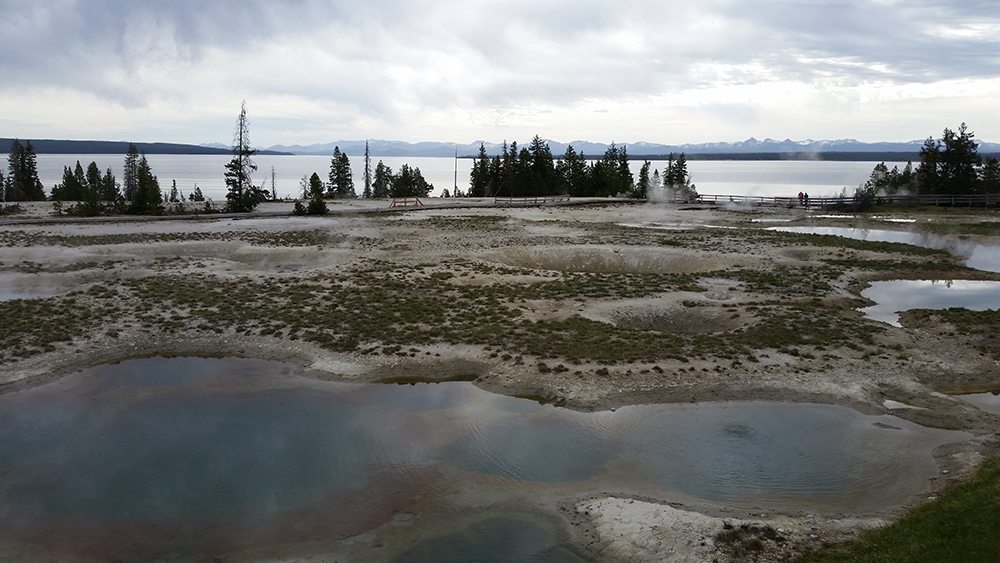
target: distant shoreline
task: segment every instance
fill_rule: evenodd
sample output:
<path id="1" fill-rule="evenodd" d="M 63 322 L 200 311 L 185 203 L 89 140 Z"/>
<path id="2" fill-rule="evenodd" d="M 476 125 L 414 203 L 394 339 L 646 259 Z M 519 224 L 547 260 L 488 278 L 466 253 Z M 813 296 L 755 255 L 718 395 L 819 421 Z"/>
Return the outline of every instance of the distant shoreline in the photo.
<path id="1" fill-rule="evenodd" d="M 829 152 L 771 152 L 749 153 L 684 153 L 687 161 L 813 161 L 858 162 L 901 162 L 910 161 L 919 162 L 919 153 L 911 152 L 843 152 L 831 151 Z M 627 159 L 633 161 L 640 161 L 644 160 L 657 161 L 669 160 L 670 154 L 628 154 Z M 477 155 L 459 155 L 460 159 L 476 159 Z M 587 159 L 599 159 L 601 155 L 593 155 L 587 154 Z M 998 155 L 983 154 L 984 157 L 993 157 Z M 674 158 L 681 153 L 672 153 Z"/>
<path id="2" fill-rule="evenodd" d="M 17 139 L 22 145 L 30 141 L 36 154 L 116 154 L 125 155 L 128 151 L 129 142 L 125 141 L 62 140 L 44 139 Z M 158 154 L 197 155 L 227 155 L 232 153 L 231 149 L 177 143 L 143 142 L 134 143 L 139 152 L 149 155 Z M 9 153 L 14 139 L 10 138 L 0 138 L 0 153 Z M 262 150 L 257 154 L 266 155 L 293 155 L 286 152 Z"/>

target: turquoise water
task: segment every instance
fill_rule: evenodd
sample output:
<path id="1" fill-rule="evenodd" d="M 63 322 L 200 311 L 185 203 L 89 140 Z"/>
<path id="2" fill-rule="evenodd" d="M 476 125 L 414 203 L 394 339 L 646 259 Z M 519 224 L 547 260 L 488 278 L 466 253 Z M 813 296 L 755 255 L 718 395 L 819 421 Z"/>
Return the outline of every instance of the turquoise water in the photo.
<path id="1" fill-rule="evenodd" d="M 469 560 L 496 559 L 497 550 L 516 549 L 529 561 L 534 555 L 573 558 L 565 526 L 509 517 L 484 519 L 494 505 L 537 510 L 540 499 L 610 491 L 668 499 L 677 493 L 739 506 L 798 506 L 820 511 L 879 509 L 897 505 L 920 492 L 936 471 L 930 452 L 936 445 L 966 436 L 960 433 L 929 430 L 889 416 L 868 416 L 838 406 L 757 402 L 630 406 L 611 412 L 583 413 L 485 392 L 468 383 L 401 385 L 360 385 L 314 381 L 283 364 L 252 360 L 189 358 L 148 358 L 92 368 L 38 388 L 0 396 L 0 543 L 44 546 L 67 556 L 103 559 L 209 558 L 242 553 L 277 553 L 316 541 L 335 551 L 337 540 L 372 531 L 384 547 L 364 559 L 384 559 L 395 554 L 404 559 L 452 548 Z M 401 512 L 416 513 L 416 541 L 393 541 L 392 519 Z M 471 500 L 478 515 L 464 530 L 455 530 Z M 447 534 L 434 531 L 439 517 L 450 522 Z"/>

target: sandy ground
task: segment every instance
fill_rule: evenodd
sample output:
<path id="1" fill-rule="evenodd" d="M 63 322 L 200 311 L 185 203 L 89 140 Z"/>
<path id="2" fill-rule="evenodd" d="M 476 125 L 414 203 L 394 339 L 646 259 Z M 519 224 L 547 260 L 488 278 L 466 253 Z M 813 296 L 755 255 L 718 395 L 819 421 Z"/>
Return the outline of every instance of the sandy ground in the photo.
<path id="1" fill-rule="evenodd" d="M 573 244 L 603 225 L 630 225 L 643 232 L 663 234 L 676 230 L 713 231 L 818 219 L 806 211 L 691 208 L 623 204 L 510 209 L 453 207 L 454 201 L 429 200 L 422 209 L 386 215 L 386 202 L 336 202 L 332 216 L 317 218 L 282 217 L 291 204 L 264 204 L 251 218 L 226 216 L 162 220 L 75 220 L 51 217 L 51 204 L 28 204 L 24 214 L 0 218 L 0 234 L 80 236 L 187 233 L 329 231 L 333 242 L 323 247 L 256 247 L 237 239 L 72 246 L 0 245 L 0 289 L 34 291 L 44 298 L 94 283 L 149 276 L 206 272 L 222 277 L 254 276 L 281 279 L 339 270 L 371 258 L 406 264 L 436 264 L 443 270 L 453 261 L 468 260 L 517 268 L 509 280 L 528 284 L 564 272 L 700 273 L 732 268 L 803 267 L 816 265 L 832 251 L 823 248 L 768 246 L 726 239 L 726 246 L 709 250 L 622 244 Z M 759 399 L 843 404 L 870 414 L 890 413 L 924 425 L 968 431 L 973 439 L 935 452 L 942 473 L 913 504 L 932 496 L 941 487 L 970 473 L 984 456 L 996 453 L 1000 416 L 990 414 L 938 389 L 968 385 L 1000 387 L 1000 360 L 976 351 L 967 341 L 921 330 L 889 329 L 880 342 L 906 353 L 870 355 L 834 346 L 825 355 L 795 356 L 776 350 L 758 350 L 756 362 L 737 363 L 714 359 L 683 361 L 665 359 L 652 366 L 584 364 L 540 378 L 536 361 L 508 362 L 479 345 L 418 345 L 410 356 L 388 356 L 333 352 L 300 340 L 244 336 L 231 331 L 183 340 L 153 338 L 138 326 L 122 325 L 116 339 L 100 333 L 0 367 L 0 391 L 9 392 L 37 385 L 87 366 L 147 355 L 233 355 L 289 361 L 308 367 L 316 377 L 366 381 L 466 378 L 491 391 L 539 398 L 577 409 L 609 409 L 628 404 Z M 722 506 L 677 507 L 667 499 L 625 499 L 608 496 L 577 501 L 573 508 L 581 542 L 589 532 L 595 558 L 611 561 L 685 561 L 736 560 L 744 558 L 712 540 L 725 526 L 751 523 L 780 530 L 781 542 L 768 538 L 757 560 L 781 559 L 827 541 L 839 540 L 898 515 L 902 506 L 880 514 L 821 516 L 805 514 L 725 514 Z M 522 307 L 528 319 L 562 319 L 577 316 L 619 326 L 689 334 L 730 332 L 757 321 L 742 305 L 762 299 L 730 279 L 702 278 L 702 292 L 667 292 L 640 298 L 576 301 L 526 300 Z M 448 227 L 428 228 L 425 219 L 468 217 L 502 217 L 500 228 L 487 232 L 451 232 Z M 837 280 L 834 292 L 855 300 L 864 276 Z M 491 277 L 470 275 L 452 282 L 471 285 L 491 283 Z M 18 267 L 26 263 L 44 265 L 44 272 L 26 273 Z M 961 221 L 984 221 L 980 214 Z M 164 258 L 184 258 L 165 265 Z"/>

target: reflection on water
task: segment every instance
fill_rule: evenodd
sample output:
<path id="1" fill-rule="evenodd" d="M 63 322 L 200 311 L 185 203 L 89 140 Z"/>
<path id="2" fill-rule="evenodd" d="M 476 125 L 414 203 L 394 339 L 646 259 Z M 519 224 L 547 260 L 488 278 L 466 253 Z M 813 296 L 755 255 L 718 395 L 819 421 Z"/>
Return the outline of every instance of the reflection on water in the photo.
<path id="1" fill-rule="evenodd" d="M 1000 272 L 1000 245 L 981 244 L 969 241 L 944 237 L 936 234 L 894 230 L 835 227 L 795 226 L 793 227 L 770 227 L 769 230 L 794 233 L 831 235 L 860 240 L 909 244 L 926 248 L 944 250 L 953 255 L 965 258 L 968 267 L 985 271 Z"/>
<path id="2" fill-rule="evenodd" d="M 994 309 L 1000 309 L 1000 281 L 959 280 L 947 281 L 917 280 L 873 281 L 869 287 L 861 292 L 862 296 L 877 304 L 859 310 L 868 318 L 899 327 L 899 313 L 907 310 L 961 308 L 978 311 Z"/>
<path id="3" fill-rule="evenodd" d="M 423 541 L 393 560 L 396 563 L 422 563 L 426 562 L 447 563 L 462 563 L 472 561 L 487 563 L 543 562 L 564 563 L 584 561 L 567 548 L 556 544 L 547 529 L 530 522 L 505 518 L 493 518 L 470 525 L 460 532 Z"/>
<path id="4" fill-rule="evenodd" d="M 983 410 L 991 413 L 1000 414 L 1000 390 L 996 390 L 998 391 L 964 394 L 957 396 L 966 401 L 975 405 Z"/>
<path id="5" fill-rule="evenodd" d="M 496 555 L 497 546 L 558 558 L 565 554 L 557 532 L 516 518 L 471 526 L 450 536 L 432 532 L 436 513 L 467 498 L 534 507 L 539 494 L 581 495 L 605 490 L 669 498 L 673 491 L 734 505 L 787 506 L 790 501 L 814 510 L 866 510 L 898 505 L 923 488 L 935 469 L 930 453 L 935 446 L 965 434 L 926 429 L 892 417 L 865 416 L 845 407 L 758 402 L 632 406 L 613 412 L 582 413 L 485 392 L 467 383 L 399 385 L 359 385 L 308 380 L 280 363 L 234 359 L 150 358 L 94 368 L 35 389 L 0 396 L 0 540 L 45 546 L 95 559 L 202 558 L 353 536 L 389 523 L 397 511 L 414 511 L 427 534 L 402 560 L 448 547 L 474 561 Z"/>

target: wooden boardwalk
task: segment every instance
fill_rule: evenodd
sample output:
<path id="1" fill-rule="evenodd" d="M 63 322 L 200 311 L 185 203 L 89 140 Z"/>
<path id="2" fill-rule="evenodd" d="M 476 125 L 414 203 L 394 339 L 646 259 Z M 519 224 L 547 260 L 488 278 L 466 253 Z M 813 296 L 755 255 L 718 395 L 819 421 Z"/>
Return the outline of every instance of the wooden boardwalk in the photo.
<path id="1" fill-rule="evenodd" d="M 805 207 L 829 209 L 840 208 L 851 208 L 854 204 L 854 197 L 810 197 L 807 205 L 800 202 L 797 197 L 756 196 L 734 195 L 701 195 L 687 201 L 679 199 L 669 202 L 680 204 L 700 204 L 765 206 L 784 207 L 788 208 Z M 904 206 L 923 205 L 957 207 L 976 207 L 981 208 L 1000 207 L 1000 194 L 926 194 L 922 195 L 896 195 L 876 197 L 873 203 L 877 205 Z"/>

